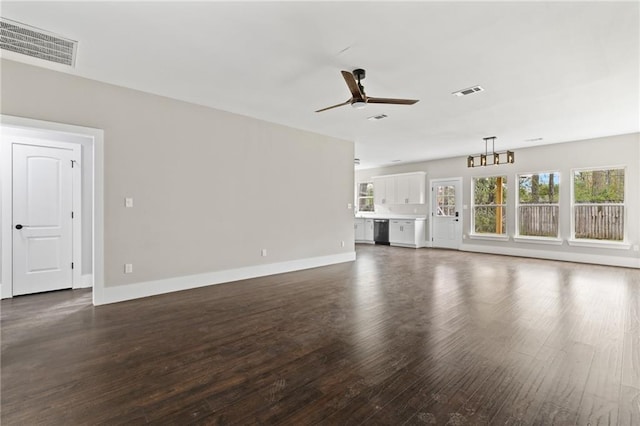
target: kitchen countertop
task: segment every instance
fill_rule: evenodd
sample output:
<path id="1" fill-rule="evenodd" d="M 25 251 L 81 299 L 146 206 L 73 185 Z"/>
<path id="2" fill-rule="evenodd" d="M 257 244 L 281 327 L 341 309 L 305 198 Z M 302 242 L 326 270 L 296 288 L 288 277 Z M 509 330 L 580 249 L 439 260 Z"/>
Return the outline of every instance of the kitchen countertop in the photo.
<path id="1" fill-rule="evenodd" d="M 389 214 L 365 213 L 359 213 L 355 215 L 355 218 L 372 219 L 398 219 L 403 220 L 401 219 L 416 220 L 426 220 L 426 215 L 405 215 L 389 213 Z"/>

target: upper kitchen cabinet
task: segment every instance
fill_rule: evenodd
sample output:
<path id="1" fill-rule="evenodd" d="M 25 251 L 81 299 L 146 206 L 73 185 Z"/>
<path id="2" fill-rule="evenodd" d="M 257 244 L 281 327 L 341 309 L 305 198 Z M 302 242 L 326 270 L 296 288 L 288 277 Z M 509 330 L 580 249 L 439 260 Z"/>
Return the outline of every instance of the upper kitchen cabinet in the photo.
<path id="1" fill-rule="evenodd" d="M 396 188 L 395 189 L 396 184 L 394 176 L 380 176 L 378 177 L 373 177 L 374 193 L 374 204 L 379 205 L 383 205 L 396 204 L 395 200 L 396 198 L 395 194 Z"/>
<path id="2" fill-rule="evenodd" d="M 393 175 L 379 176 L 373 178 L 374 188 L 374 204 L 381 205 L 404 204 L 425 204 L 425 191 L 426 173 L 422 172 L 409 173 Z"/>
<path id="3" fill-rule="evenodd" d="M 423 172 L 412 173 L 399 175 L 396 176 L 396 204 L 425 204 L 425 188 L 426 174 Z"/>

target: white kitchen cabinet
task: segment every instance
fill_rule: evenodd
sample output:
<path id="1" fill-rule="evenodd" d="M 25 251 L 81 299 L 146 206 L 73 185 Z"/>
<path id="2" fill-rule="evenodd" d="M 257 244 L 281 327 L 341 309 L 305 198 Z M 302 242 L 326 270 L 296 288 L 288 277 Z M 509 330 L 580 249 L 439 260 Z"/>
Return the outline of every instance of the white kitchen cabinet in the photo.
<path id="1" fill-rule="evenodd" d="M 389 221 L 389 240 L 391 245 L 417 248 L 425 246 L 425 220 L 401 219 L 393 219 Z"/>
<path id="2" fill-rule="evenodd" d="M 402 221 L 401 225 L 402 235 L 402 239 L 400 243 L 410 245 L 416 245 L 415 236 L 415 220 L 409 220 L 407 221 Z"/>
<path id="3" fill-rule="evenodd" d="M 389 242 L 393 245 L 398 244 L 402 244 L 403 239 L 402 222 L 401 220 L 389 220 Z"/>
<path id="4" fill-rule="evenodd" d="M 395 204 L 395 177 L 391 176 L 383 176 L 379 177 L 373 177 L 374 191 L 374 204 L 380 205 L 384 205 Z"/>
<path id="5" fill-rule="evenodd" d="M 361 242 L 365 240 L 365 219 L 360 218 L 356 218 L 354 221 L 354 238 L 355 242 Z"/>
<path id="6" fill-rule="evenodd" d="M 414 204 L 425 204 L 425 187 L 426 175 L 423 171 L 403 174 L 373 177 L 374 187 L 374 204 L 381 205 Z"/>
<path id="7" fill-rule="evenodd" d="M 406 174 L 396 176 L 396 181 L 395 204 L 425 204 L 425 185 L 426 177 L 425 173 L 417 172 Z"/>
<path id="8" fill-rule="evenodd" d="M 364 241 L 368 243 L 373 243 L 374 241 L 374 220 L 372 219 L 365 219 L 364 228 Z"/>

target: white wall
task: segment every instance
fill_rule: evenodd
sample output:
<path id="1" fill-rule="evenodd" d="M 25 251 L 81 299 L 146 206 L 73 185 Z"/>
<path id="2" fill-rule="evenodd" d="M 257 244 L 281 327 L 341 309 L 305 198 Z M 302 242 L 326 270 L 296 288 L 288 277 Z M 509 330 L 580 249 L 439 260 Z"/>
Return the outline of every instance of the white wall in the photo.
<path id="1" fill-rule="evenodd" d="M 640 252 L 634 250 L 634 245 L 640 245 L 640 134 L 636 133 L 602 138 L 520 149 L 516 151 L 516 163 L 509 165 L 491 166 L 484 168 L 466 168 L 466 158 L 462 157 L 356 171 L 356 182 L 368 181 L 372 176 L 418 171 L 426 171 L 428 180 L 442 178 L 463 177 L 463 204 L 471 206 L 471 177 L 504 175 L 508 177 L 507 233 L 511 236 L 515 236 L 515 207 L 517 174 L 542 171 L 559 171 L 561 175 L 560 197 L 561 201 L 560 220 L 560 237 L 564 240 L 562 245 L 542 245 L 511 241 L 490 241 L 466 238 L 461 249 L 466 250 L 581 261 L 615 264 L 640 267 Z M 566 240 L 570 238 L 570 177 L 572 168 L 595 167 L 602 166 L 626 166 L 627 239 L 631 247 L 626 250 L 569 246 Z M 470 233 L 470 210 L 466 208 L 463 212 L 463 232 L 467 238 Z M 399 210 L 403 206 L 396 206 L 396 213 L 411 213 Z"/>
<path id="2" fill-rule="evenodd" d="M 353 254 L 353 211 L 346 208 L 353 199 L 353 143 L 212 109 L 10 61 L 2 60 L 1 114 L 104 129 L 105 202 L 105 288 L 120 286 L 120 295 L 130 285 L 159 282 L 166 279 L 310 258 Z M 134 197 L 134 208 L 124 208 L 124 197 Z M 134 264 L 134 273 L 124 275 L 124 263 Z M 261 248 L 268 249 L 268 257 L 260 257 Z"/>

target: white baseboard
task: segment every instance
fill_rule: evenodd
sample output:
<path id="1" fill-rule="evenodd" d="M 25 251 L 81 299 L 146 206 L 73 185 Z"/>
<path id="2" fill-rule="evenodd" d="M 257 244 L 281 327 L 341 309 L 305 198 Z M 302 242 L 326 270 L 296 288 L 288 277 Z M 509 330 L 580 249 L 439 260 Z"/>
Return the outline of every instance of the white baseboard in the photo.
<path id="1" fill-rule="evenodd" d="M 481 253 L 513 256 L 535 258 L 593 264 L 634 268 L 640 268 L 640 259 L 638 258 L 613 256 L 568 252 L 552 251 L 507 247 L 467 244 L 462 244 L 459 251 L 464 251 Z"/>
<path id="2" fill-rule="evenodd" d="M 411 248 L 419 248 L 422 246 L 414 244 L 395 243 L 390 243 L 390 246 L 398 247 Z"/>
<path id="3" fill-rule="evenodd" d="M 93 287 L 93 274 L 82 274 L 81 277 L 80 283 L 79 283 L 73 287 L 74 289 L 85 288 L 89 288 Z"/>
<path id="4" fill-rule="evenodd" d="M 271 275 L 353 261 L 357 258 L 354 251 L 346 253 L 302 259 L 277 263 L 258 265 L 240 268 L 186 276 L 137 283 L 112 287 L 104 287 L 99 292 L 94 291 L 94 305 L 101 305 L 190 289 L 212 285 Z"/>

